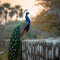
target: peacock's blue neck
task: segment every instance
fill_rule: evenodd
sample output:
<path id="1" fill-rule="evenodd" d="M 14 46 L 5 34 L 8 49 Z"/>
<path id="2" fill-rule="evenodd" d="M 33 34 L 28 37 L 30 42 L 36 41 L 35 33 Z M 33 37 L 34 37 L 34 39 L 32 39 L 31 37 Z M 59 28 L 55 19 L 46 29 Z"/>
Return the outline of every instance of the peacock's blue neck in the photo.
<path id="1" fill-rule="evenodd" d="M 30 24 L 30 17 L 29 19 L 28 15 L 25 16 L 27 22 Z"/>

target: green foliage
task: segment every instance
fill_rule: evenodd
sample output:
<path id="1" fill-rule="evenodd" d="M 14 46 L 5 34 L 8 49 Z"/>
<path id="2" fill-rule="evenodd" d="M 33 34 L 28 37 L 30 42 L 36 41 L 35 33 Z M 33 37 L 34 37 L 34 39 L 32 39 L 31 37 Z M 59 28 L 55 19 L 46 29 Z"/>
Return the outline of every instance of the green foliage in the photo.
<path id="1" fill-rule="evenodd" d="M 11 21 L 13 22 L 9 22 L 4 25 L 0 25 L 0 39 L 9 39 L 10 37 L 10 35 L 12 31 L 18 24 L 22 24 L 24 22 L 16 21 Z"/>
<path id="2" fill-rule="evenodd" d="M 21 21 L 11 21 L 13 22 L 9 22 L 4 25 L 6 26 L 1 26 L 4 28 L 2 29 L 0 25 L 0 28 L 3 30 L 0 30 L 1 34 L 0 32 L 0 38 L 7 39 L 9 39 L 12 31 L 18 24 L 21 24 L 25 21 L 19 22 Z M 38 31 L 36 31 L 34 27 L 31 27 L 34 25 L 31 24 L 30 30 L 23 36 L 25 40 L 26 39 L 37 39 L 37 35 L 39 34 Z"/>
<path id="3" fill-rule="evenodd" d="M 10 4 L 8 3 L 4 3 L 3 6 L 7 8 L 10 8 Z"/>
<path id="4" fill-rule="evenodd" d="M 2 6 L 0 6 L 0 11 L 4 10 L 4 7 Z"/>
<path id="5" fill-rule="evenodd" d="M 0 6 L 0 17 L 1 17 L 3 12 L 1 11 L 4 10 L 4 7 L 2 6 Z"/>
<path id="6" fill-rule="evenodd" d="M 19 17 L 22 18 L 23 16 L 23 9 L 20 9 Z"/>
<path id="7" fill-rule="evenodd" d="M 4 25 L 0 24 L 0 39 L 3 38 L 4 30 L 5 30 Z"/>
<path id="8" fill-rule="evenodd" d="M 18 9 L 22 6 L 16 5 L 15 8 Z"/>
<path id="9" fill-rule="evenodd" d="M 2 14 L 2 11 L 0 11 L 0 18 Z"/>
<path id="10" fill-rule="evenodd" d="M 15 11 L 11 10 L 11 12 L 9 12 L 9 15 L 12 19 L 13 15 L 14 17 Z"/>

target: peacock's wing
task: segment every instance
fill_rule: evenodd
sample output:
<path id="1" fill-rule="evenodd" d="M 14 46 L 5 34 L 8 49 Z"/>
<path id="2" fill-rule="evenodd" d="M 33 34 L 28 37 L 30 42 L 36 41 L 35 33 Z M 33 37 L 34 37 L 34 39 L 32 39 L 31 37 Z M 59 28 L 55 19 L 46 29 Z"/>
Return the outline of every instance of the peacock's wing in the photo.
<path id="1" fill-rule="evenodd" d="M 28 22 L 24 22 L 20 27 L 20 34 L 22 34 L 28 24 Z"/>
<path id="2" fill-rule="evenodd" d="M 17 58 L 19 54 L 19 51 L 21 54 L 22 45 L 20 39 L 20 25 L 21 27 L 20 23 L 13 31 L 11 35 L 11 36 L 9 44 L 8 53 L 8 60 L 17 60 Z"/>

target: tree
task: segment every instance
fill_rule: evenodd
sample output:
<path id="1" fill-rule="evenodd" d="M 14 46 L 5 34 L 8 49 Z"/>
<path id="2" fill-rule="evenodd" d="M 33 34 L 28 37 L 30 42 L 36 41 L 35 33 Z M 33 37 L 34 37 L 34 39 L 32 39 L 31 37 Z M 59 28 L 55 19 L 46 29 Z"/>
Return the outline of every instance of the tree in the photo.
<path id="1" fill-rule="evenodd" d="M 2 14 L 2 11 L 0 11 L 0 18 Z"/>
<path id="2" fill-rule="evenodd" d="M 0 18 L 3 16 L 3 12 L 4 8 L 1 4 L 0 9 Z M 0 22 L 1 24 L 1 20 Z"/>
<path id="3" fill-rule="evenodd" d="M 10 8 L 11 12 L 10 10 L 9 15 L 12 21 L 12 18 L 16 12 L 15 10 L 16 9 L 12 7 Z"/>
<path id="4" fill-rule="evenodd" d="M 4 7 L 2 6 L 0 6 L 0 18 L 3 13 Z"/>
<path id="5" fill-rule="evenodd" d="M 9 3 L 5 3 L 1 5 L 6 9 L 4 10 L 5 16 L 4 15 L 5 20 L 5 24 L 7 21 L 7 16 L 9 7 L 10 9 L 10 4 Z"/>
<path id="6" fill-rule="evenodd" d="M 17 6 L 16 4 L 15 9 L 17 15 L 16 20 L 17 20 L 19 13 L 19 9 L 22 7 L 18 5 Z"/>
<path id="7" fill-rule="evenodd" d="M 23 16 L 23 9 L 21 8 L 19 13 L 19 17 L 22 18 Z"/>
<path id="8" fill-rule="evenodd" d="M 37 25 L 37 29 L 41 31 L 46 32 L 51 36 L 56 36 L 54 37 L 59 36 L 60 36 L 60 31 L 59 33 L 60 29 L 60 26 L 59 28 L 60 24 L 60 13 L 59 15 L 60 9 L 60 3 L 59 5 L 60 0 L 52 0 L 54 1 L 50 0 L 36 0 L 37 4 L 34 5 L 39 6 L 40 5 L 44 7 L 44 9 L 38 13 L 38 16 L 37 14 L 36 18 L 34 22 L 36 24 L 34 24 L 36 28 Z M 40 27 L 39 28 L 39 26 L 40 26 Z"/>
<path id="9" fill-rule="evenodd" d="M 16 7 L 12 7 L 10 8 L 11 12 L 10 10 L 9 15 L 12 21 L 12 17 L 16 14 L 17 16 L 16 17 L 16 21 L 19 16 L 20 18 L 23 17 L 23 8 L 22 10 L 21 6 L 17 5 L 14 6 Z"/>

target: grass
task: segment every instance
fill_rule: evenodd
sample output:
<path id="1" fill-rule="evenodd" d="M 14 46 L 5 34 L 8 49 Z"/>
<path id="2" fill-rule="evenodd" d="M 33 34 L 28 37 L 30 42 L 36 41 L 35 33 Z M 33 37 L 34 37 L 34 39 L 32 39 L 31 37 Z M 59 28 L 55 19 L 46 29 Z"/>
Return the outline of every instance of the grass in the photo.
<path id="1" fill-rule="evenodd" d="M 4 53 L 0 55 L 0 60 L 7 60 L 7 52 Z M 6 48 L 0 47 L 0 51 L 7 51 Z"/>
<path id="2" fill-rule="evenodd" d="M 5 53 L 0 55 L 0 60 L 7 60 L 7 53 L 5 51 Z"/>

